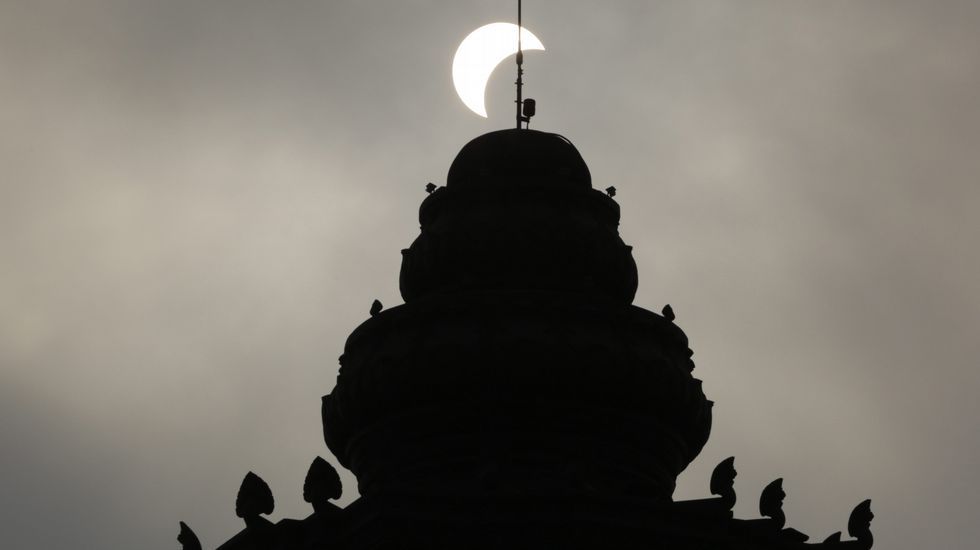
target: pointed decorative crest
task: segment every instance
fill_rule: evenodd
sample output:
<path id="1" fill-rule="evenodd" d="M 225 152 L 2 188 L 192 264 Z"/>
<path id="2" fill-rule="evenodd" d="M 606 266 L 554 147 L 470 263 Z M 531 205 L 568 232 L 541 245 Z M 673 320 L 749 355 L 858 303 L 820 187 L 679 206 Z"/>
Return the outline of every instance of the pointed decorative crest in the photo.
<path id="1" fill-rule="evenodd" d="M 191 528 L 181 521 L 179 522 L 180 530 L 176 540 L 182 545 L 182 550 L 201 550 L 202 547 L 198 538 Z"/>
<path id="2" fill-rule="evenodd" d="M 315 510 L 321 504 L 339 498 L 342 494 L 342 485 L 338 474 L 334 467 L 321 457 L 317 456 L 313 461 L 309 469 L 304 483 L 303 494 L 304 501 L 313 505 Z"/>
<path id="3" fill-rule="evenodd" d="M 785 524 L 785 515 L 782 509 L 784 499 L 786 495 L 782 487 L 783 478 L 777 478 L 764 488 L 760 496 L 759 509 L 761 515 L 771 518 L 776 521 L 780 530 Z"/>
<path id="4" fill-rule="evenodd" d="M 865 548 L 870 548 L 873 543 L 873 536 L 870 527 L 871 522 L 874 516 L 871 510 L 871 500 L 869 499 L 862 502 L 853 509 L 848 522 L 848 531 L 849 535 L 862 542 Z"/>
<path id="5" fill-rule="evenodd" d="M 246 520 L 257 517 L 263 514 L 271 514 L 274 509 L 274 500 L 271 490 L 264 480 L 252 472 L 248 472 L 241 484 L 236 501 L 236 515 Z"/>
<path id="6" fill-rule="evenodd" d="M 711 494 L 719 496 L 725 499 L 730 508 L 735 505 L 736 495 L 734 488 L 734 479 L 738 473 L 734 467 L 734 456 L 722 460 L 714 469 L 710 479 L 710 488 Z"/>

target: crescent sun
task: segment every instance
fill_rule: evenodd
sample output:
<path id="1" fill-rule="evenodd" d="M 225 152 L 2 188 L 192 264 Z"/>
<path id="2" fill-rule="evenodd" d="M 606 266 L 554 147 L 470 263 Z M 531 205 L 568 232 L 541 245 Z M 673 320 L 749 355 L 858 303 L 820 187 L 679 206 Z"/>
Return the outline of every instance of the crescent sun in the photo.
<path id="1" fill-rule="evenodd" d="M 487 114 L 485 106 L 485 89 L 490 76 L 501 61 L 517 53 L 518 47 L 518 26 L 511 23 L 498 22 L 485 25 L 473 31 L 462 41 L 455 54 L 452 68 L 453 82 L 458 95 L 465 105 L 475 113 L 485 118 Z M 520 36 L 523 50 L 545 50 L 544 46 L 536 36 L 525 28 L 520 28 Z"/>

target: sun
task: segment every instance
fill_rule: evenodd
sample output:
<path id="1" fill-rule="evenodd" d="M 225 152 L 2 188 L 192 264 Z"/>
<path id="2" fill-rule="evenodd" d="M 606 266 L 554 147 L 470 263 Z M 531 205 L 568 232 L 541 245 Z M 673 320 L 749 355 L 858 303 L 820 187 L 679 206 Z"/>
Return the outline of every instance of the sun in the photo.
<path id="1" fill-rule="evenodd" d="M 476 114 L 486 118 L 485 93 L 487 83 L 495 68 L 504 60 L 518 51 L 518 26 L 512 23 L 498 22 L 485 25 L 475 30 L 464 39 L 455 53 L 452 68 L 453 82 L 458 95 L 465 105 Z M 546 50 L 540 40 L 526 28 L 520 28 L 520 36 L 523 50 Z"/>

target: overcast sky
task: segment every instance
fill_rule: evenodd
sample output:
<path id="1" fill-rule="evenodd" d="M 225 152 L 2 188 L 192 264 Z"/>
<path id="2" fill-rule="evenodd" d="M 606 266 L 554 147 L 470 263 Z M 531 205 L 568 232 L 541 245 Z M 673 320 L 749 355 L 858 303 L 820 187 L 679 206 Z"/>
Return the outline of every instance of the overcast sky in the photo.
<path id="1" fill-rule="evenodd" d="M 512 64 L 501 65 L 487 88 L 488 121 L 469 112 L 454 94 L 450 72 L 452 54 L 466 33 L 488 22 L 516 19 L 512 1 L 0 0 L 0 527 L 8 549 L 176 548 L 177 521 L 185 519 L 211 548 L 240 530 L 233 503 L 243 474 L 252 469 L 270 483 L 277 500 L 274 518 L 307 516 L 300 489 L 311 458 L 323 454 L 319 397 L 331 391 L 345 338 L 365 318 L 373 298 L 397 305 L 400 252 L 418 233 L 417 210 L 428 181 L 442 184 L 454 155 L 471 137 L 512 124 Z M 771 479 L 784 477 L 788 523 L 818 540 L 845 528 L 852 506 L 872 497 L 878 549 L 973 548 L 980 537 L 980 373 L 980 107 L 980 3 L 973 1 L 827 0 L 526 1 L 523 20 L 549 50 L 526 55 L 526 95 L 539 100 L 532 127 L 564 134 L 581 150 L 598 189 L 615 184 L 623 213 L 621 234 L 634 248 L 641 280 L 635 304 L 656 311 L 669 301 L 689 336 L 705 391 L 716 403 L 712 440 L 680 481 L 678 498 L 705 497 L 712 466 L 730 454 L 736 457 L 739 517 L 757 517 L 758 494 Z M 356 497 L 348 474 L 345 502 Z"/>

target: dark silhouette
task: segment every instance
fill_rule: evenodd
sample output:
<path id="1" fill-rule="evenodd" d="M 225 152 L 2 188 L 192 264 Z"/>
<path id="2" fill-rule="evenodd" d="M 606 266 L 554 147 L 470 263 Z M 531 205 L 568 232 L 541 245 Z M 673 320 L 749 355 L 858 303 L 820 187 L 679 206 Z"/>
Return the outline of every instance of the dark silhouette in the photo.
<path id="1" fill-rule="evenodd" d="M 870 498 L 857 505 L 851 514 L 848 523 L 848 534 L 856 539 L 855 548 L 868 549 L 873 546 L 873 536 L 870 527 L 871 522 L 874 517 L 870 507 L 871 503 Z"/>
<path id="2" fill-rule="evenodd" d="M 304 484 L 303 491 L 304 501 L 312 505 L 316 513 L 331 513 L 338 508 L 328 501 L 340 498 L 342 494 L 342 485 L 338 474 L 334 468 L 321 457 L 316 457 L 309 468 Z"/>
<path id="3" fill-rule="evenodd" d="M 804 542 L 808 540 L 808 536 L 792 528 L 785 528 L 786 520 L 785 514 L 782 508 L 786 495 L 782 488 L 782 478 L 778 478 L 768 485 L 764 489 L 760 497 L 760 505 L 759 503 L 760 514 L 771 519 L 774 528 L 779 531 L 781 536 L 797 542 Z"/>
<path id="4" fill-rule="evenodd" d="M 871 500 L 865 500 L 855 507 L 850 516 L 848 523 L 848 533 L 856 540 L 841 541 L 841 532 L 836 532 L 825 539 L 822 546 L 829 549 L 852 550 L 869 550 L 873 545 L 873 536 L 870 530 L 870 523 L 874 516 L 870 508 Z"/>
<path id="5" fill-rule="evenodd" d="M 605 189 L 607 195 L 612 198 L 616 196 L 616 189 L 614 186 L 610 186 Z"/>
<path id="6" fill-rule="evenodd" d="M 242 483 L 237 508 L 247 527 L 222 547 L 229 549 L 442 549 L 495 550 L 500 548 L 777 550 L 810 547 L 867 550 L 871 544 L 869 500 L 855 508 L 847 527 L 854 540 L 841 541 L 839 533 L 818 544 L 805 544 L 806 536 L 786 526 L 781 478 L 767 486 L 759 499 L 762 518 L 745 520 L 731 517 L 736 499 L 734 457 L 722 459 L 710 477 L 711 497 L 688 501 L 672 500 L 676 477 L 698 456 L 710 433 L 712 406 L 694 375 L 693 351 L 669 304 L 660 315 L 633 305 L 639 279 L 631 249 L 619 235 L 620 209 L 613 189 L 595 190 L 587 165 L 570 141 L 558 135 L 516 128 L 482 135 L 464 146 L 451 165 L 445 186 L 430 185 L 419 209 L 420 233 L 403 255 L 399 283 L 404 304 L 386 309 L 375 299 L 368 319 L 353 331 L 345 345 L 335 388 L 322 401 L 323 436 L 334 457 L 357 477 L 360 498 L 343 510 L 331 503 L 341 495 L 340 479 L 332 466 L 318 456 L 309 467 L 302 496 L 314 509 L 306 519 L 272 522 L 261 516 L 273 512 L 272 492 L 251 472 Z"/>
<path id="7" fill-rule="evenodd" d="M 303 487 L 303 499 L 312 505 L 314 513 L 302 520 L 285 519 L 276 524 L 271 548 L 281 549 L 314 548 L 333 548 L 336 542 L 336 535 L 340 530 L 342 510 L 328 501 L 341 497 L 342 487 L 337 471 L 321 457 L 316 457 L 309 468 Z"/>
<path id="8" fill-rule="evenodd" d="M 734 468 L 734 457 L 729 457 L 719 463 L 713 471 L 710 481 L 710 490 L 712 494 L 720 497 L 722 506 L 729 510 L 733 507 L 736 501 L 736 494 L 734 488 L 734 480 L 738 473 Z"/>
<path id="9" fill-rule="evenodd" d="M 426 193 L 430 194 L 436 190 L 437 186 L 429 181 L 425 187 Z"/>
<path id="10" fill-rule="evenodd" d="M 786 495 L 782 488 L 782 478 L 778 478 L 765 487 L 760 495 L 759 506 L 760 515 L 770 518 L 776 530 L 782 529 L 785 525 L 785 515 L 782 509 L 783 502 Z"/>
<path id="11" fill-rule="evenodd" d="M 182 550 L 202 550 L 201 544 L 198 538 L 191 528 L 181 521 L 179 522 L 180 530 L 177 539 L 180 544 L 181 544 Z"/>
<path id="12" fill-rule="evenodd" d="M 274 507 L 274 500 L 269 486 L 258 476 L 252 472 L 248 472 L 241 484 L 236 500 L 236 515 L 245 520 L 247 525 L 262 519 L 260 515 L 272 514 Z"/>
<path id="13" fill-rule="evenodd" d="M 734 505 L 736 501 L 736 494 L 734 488 L 734 480 L 737 474 L 734 468 L 734 457 L 728 457 L 717 465 L 713 471 L 710 481 L 710 491 L 716 497 L 687 501 L 677 501 L 673 503 L 673 509 L 676 515 L 683 516 L 714 518 L 731 518 Z"/>
<path id="14" fill-rule="evenodd" d="M 271 514 L 274 509 L 274 501 L 272 493 L 265 481 L 252 472 L 248 472 L 242 482 L 236 499 L 235 510 L 237 516 L 243 519 L 246 525 L 244 529 L 218 548 L 222 550 L 255 550 L 271 548 L 275 541 L 276 535 L 273 524 L 267 519 L 261 516 Z"/>

